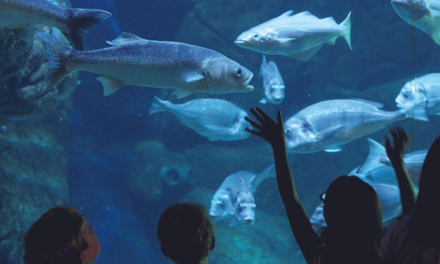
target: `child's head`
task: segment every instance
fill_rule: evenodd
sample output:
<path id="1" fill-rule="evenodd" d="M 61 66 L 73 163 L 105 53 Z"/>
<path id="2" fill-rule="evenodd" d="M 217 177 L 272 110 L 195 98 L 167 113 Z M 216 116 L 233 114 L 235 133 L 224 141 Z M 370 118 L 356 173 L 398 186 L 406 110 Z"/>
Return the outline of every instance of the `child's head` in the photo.
<path id="1" fill-rule="evenodd" d="M 192 202 L 184 202 L 180 203 L 175 203 L 163 211 L 160 217 L 157 229 L 157 236 L 161 245 L 161 249 L 165 256 L 177 263 L 196 263 L 207 258 L 209 251 L 213 249 L 215 244 L 214 226 L 207 212 L 206 208 L 199 204 Z"/>
<path id="2" fill-rule="evenodd" d="M 75 264 L 90 263 L 96 258 L 99 253 L 100 249 L 98 241 L 92 227 L 88 226 L 86 221 L 83 215 L 75 209 L 64 206 L 58 206 L 52 208 L 37 220 L 27 232 L 25 238 L 25 251 L 24 260 L 26 264 Z"/>

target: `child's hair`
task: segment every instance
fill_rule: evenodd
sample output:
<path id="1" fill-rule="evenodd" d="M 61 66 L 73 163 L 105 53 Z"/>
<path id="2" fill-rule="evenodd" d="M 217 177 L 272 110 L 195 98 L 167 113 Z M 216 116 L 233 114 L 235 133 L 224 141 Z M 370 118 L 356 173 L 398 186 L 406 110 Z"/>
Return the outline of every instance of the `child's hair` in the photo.
<path id="1" fill-rule="evenodd" d="M 184 202 L 173 204 L 163 211 L 160 217 L 157 229 L 157 236 L 160 243 L 163 254 L 172 260 L 176 263 L 197 262 L 207 258 L 209 251 L 213 249 L 215 228 L 207 212 L 206 208 L 199 204 L 192 202 Z"/>
<path id="2" fill-rule="evenodd" d="M 27 264 L 81 264 L 81 252 L 89 247 L 84 237 L 87 229 L 87 223 L 83 215 L 73 208 L 65 206 L 58 206 L 52 208 L 40 217 L 32 226 L 25 235 L 25 247 L 24 262 Z"/>

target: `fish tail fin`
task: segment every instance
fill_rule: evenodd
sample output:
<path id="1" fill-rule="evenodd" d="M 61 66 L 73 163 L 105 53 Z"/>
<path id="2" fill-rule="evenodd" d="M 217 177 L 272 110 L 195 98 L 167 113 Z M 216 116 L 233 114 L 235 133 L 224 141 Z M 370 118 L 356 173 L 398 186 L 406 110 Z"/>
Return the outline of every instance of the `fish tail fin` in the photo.
<path id="1" fill-rule="evenodd" d="M 429 101 L 422 101 L 414 106 L 410 106 L 403 109 L 401 111 L 407 115 L 405 116 L 418 120 L 425 121 L 429 121 L 429 119 L 426 112 L 426 107 Z"/>
<path id="2" fill-rule="evenodd" d="M 251 187 L 251 192 L 254 193 L 255 193 L 258 187 L 261 183 L 263 181 L 268 178 L 276 178 L 275 164 L 273 164 L 265 169 L 264 171 L 259 174 L 256 175 L 250 180 L 252 188 Z"/>
<path id="3" fill-rule="evenodd" d="M 350 11 L 347 16 L 346 18 L 340 25 L 345 27 L 344 34 L 343 33 L 343 38 L 345 39 L 349 46 L 352 51 L 351 40 L 351 11 Z"/>
<path id="4" fill-rule="evenodd" d="M 367 157 L 365 162 L 358 168 L 357 173 L 364 173 L 372 170 L 382 166 L 384 165 L 383 160 L 387 158 L 386 149 L 382 145 L 370 138 L 367 138 L 369 145 L 369 153 Z"/>
<path id="5" fill-rule="evenodd" d="M 44 87 L 45 89 L 49 89 L 53 87 L 59 83 L 69 73 L 66 69 L 68 62 L 69 56 L 73 50 L 63 44 L 56 39 L 52 36 L 46 33 L 38 33 L 38 36 L 41 38 L 44 50 L 45 50 L 48 64 L 48 70 L 45 78 Z"/>
<path id="6" fill-rule="evenodd" d="M 155 96 L 154 99 L 153 103 L 152 103 L 150 108 L 148 112 L 149 114 L 153 114 L 159 112 L 167 111 L 168 105 L 171 104 L 167 101 L 162 100 Z"/>
<path id="7" fill-rule="evenodd" d="M 267 64 L 266 62 L 266 58 L 264 54 L 263 53 L 263 58 L 262 63 L 260 69 L 259 75 L 262 75 L 264 70 L 265 69 Z"/>
<path id="8" fill-rule="evenodd" d="M 67 35 L 74 48 L 78 50 L 84 50 L 84 38 L 87 33 L 87 30 L 107 19 L 112 16 L 111 13 L 103 10 L 95 9 L 87 9 L 69 8 L 70 14 L 69 32 Z"/>

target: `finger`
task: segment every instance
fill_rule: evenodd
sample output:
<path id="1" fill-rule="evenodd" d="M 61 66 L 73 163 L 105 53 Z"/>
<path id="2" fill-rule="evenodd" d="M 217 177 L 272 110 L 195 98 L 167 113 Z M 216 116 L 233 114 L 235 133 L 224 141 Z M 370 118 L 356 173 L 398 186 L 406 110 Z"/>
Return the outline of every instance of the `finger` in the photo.
<path id="1" fill-rule="evenodd" d="M 254 135 L 262 137 L 261 136 L 261 134 L 257 131 L 252 130 L 247 128 L 245 128 L 245 132 L 246 131 Z"/>
<path id="2" fill-rule="evenodd" d="M 385 136 L 385 148 L 387 151 L 388 153 L 391 149 L 392 151 L 391 144 L 390 140 L 388 136 Z"/>
<path id="3" fill-rule="evenodd" d="M 256 109 L 261 116 L 263 117 L 266 122 L 268 122 L 273 121 L 271 122 L 275 123 L 273 119 L 266 114 L 263 110 L 258 107 L 256 107 Z"/>
<path id="4" fill-rule="evenodd" d="M 281 111 L 278 111 L 277 116 L 277 122 L 279 126 L 280 124 L 283 128 L 283 124 L 282 115 Z"/>
<path id="5" fill-rule="evenodd" d="M 256 110 L 252 108 L 250 108 L 250 111 L 261 124 L 267 123 L 264 120 Z"/>
<path id="6" fill-rule="evenodd" d="M 251 120 L 247 117 L 243 118 L 248 122 L 255 128 L 261 130 L 262 126 L 255 122 Z"/>

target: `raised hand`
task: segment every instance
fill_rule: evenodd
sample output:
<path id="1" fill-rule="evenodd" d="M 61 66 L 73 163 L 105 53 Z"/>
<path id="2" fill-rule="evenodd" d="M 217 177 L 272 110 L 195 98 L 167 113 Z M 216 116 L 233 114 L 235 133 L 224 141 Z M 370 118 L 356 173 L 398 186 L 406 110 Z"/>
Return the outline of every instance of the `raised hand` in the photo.
<path id="1" fill-rule="evenodd" d="M 385 146 L 387 155 L 391 162 L 395 162 L 395 161 L 399 162 L 403 161 L 403 157 L 409 141 L 409 137 L 405 130 L 401 127 L 396 127 L 389 130 L 390 134 L 393 139 L 393 143 L 392 145 L 391 141 L 388 136 L 386 136 L 385 141 Z"/>
<path id="2" fill-rule="evenodd" d="M 277 114 L 277 123 L 271 118 L 262 110 L 256 106 L 256 109 L 251 108 L 250 111 L 255 117 L 259 122 L 259 123 L 251 120 L 247 117 L 245 117 L 245 120 L 250 123 L 255 130 L 253 130 L 246 128 L 246 132 L 247 131 L 262 138 L 267 141 L 273 146 L 277 146 L 280 144 L 284 145 L 285 143 L 284 139 L 285 137 L 284 127 L 282 118 L 280 110 Z"/>

